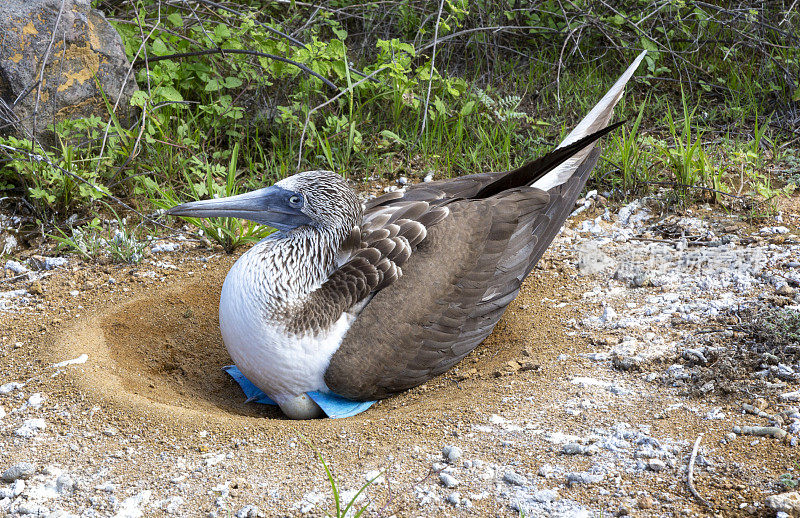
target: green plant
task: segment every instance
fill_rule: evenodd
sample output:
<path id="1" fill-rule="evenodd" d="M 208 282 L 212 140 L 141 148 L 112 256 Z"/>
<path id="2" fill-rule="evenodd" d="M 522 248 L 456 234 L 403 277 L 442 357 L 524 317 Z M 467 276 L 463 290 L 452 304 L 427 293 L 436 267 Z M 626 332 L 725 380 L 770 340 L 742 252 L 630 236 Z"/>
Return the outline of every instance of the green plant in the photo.
<path id="1" fill-rule="evenodd" d="M 181 193 L 192 201 L 201 199 L 207 196 L 216 197 L 228 197 L 239 193 L 236 180 L 237 166 L 240 147 L 238 141 L 231 152 L 227 169 L 217 165 L 202 162 L 199 158 L 193 157 L 189 165 L 183 172 L 185 184 L 189 191 Z M 261 226 L 249 221 L 232 218 L 187 218 L 183 219 L 200 228 L 205 236 L 223 246 L 228 254 L 241 245 L 258 241 L 269 235 L 273 231 L 269 227 Z M 167 209 L 180 203 L 174 191 L 165 190 L 154 181 L 146 179 L 145 184 L 150 189 L 151 202 L 158 207 Z M 224 178 L 224 184 L 218 183 L 219 178 Z"/>
<path id="2" fill-rule="evenodd" d="M 622 174 L 621 183 L 621 188 L 626 191 L 635 189 L 640 182 L 647 181 L 646 175 L 649 169 L 645 165 L 645 154 L 641 146 L 639 131 L 643 116 L 645 107 L 649 101 L 649 95 L 639 108 L 638 114 L 630 130 L 624 126 L 612 134 L 611 141 L 611 154 L 618 159 L 618 168 Z"/>
<path id="3" fill-rule="evenodd" d="M 721 181 L 721 176 L 712 170 L 702 143 L 702 132 L 692 130 L 695 125 L 694 117 L 697 110 L 697 105 L 690 111 L 688 107 L 687 97 L 682 88 L 681 93 L 681 100 L 683 112 L 683 118 L 680 124 L 676 123 L 672 110 L 668 107 L 665 116 L 669 133 L 672 138 L 673 146 L 660 147 L 660 153 L 667 169 L 675 175 L 677 187 L 676 192 L 680 193 L 681 198 L 686 198 L 690 187 L 697 186 L 703 186 L 723 192 L 726 188 Z"/>
<path id="4" fill-rule="evenodd" d="M 71 228 L 69 233 L 56 227 L 58 234 L 48 235 L 57 242 L 59 249 L 78 254 L 91 261 L 106 260 L 117 263 L 135 264 L 140 262 L 148 245 L 137 232 L 129 230 L 126 221 L 120 217 L 111 207 L 106 204 L 107 208 L 114 214 L 113 224 L 104 224 L 97 216 L 83 227 Z"/>
<path id="5" fill-rule="evenodd" d="M 383 476 L 383 471 L 361 486 L 348 502 L 341 501 L 341 495 L 338 482 L 320 452 L 309 440 L 305 439 L 308 445 L 312 448 L 324 470 L 326 478 L 331 488 L 334 500 L 335 511 L 334 515 L 326 514 L 334 518 L 359 518 L 366 510 L 370 504 L 369 502 L 365 505 L 357 510 L 354 507 L 360 495 L 378 479 Z M 355 513 L 350 513 L 352 509 Z"/>

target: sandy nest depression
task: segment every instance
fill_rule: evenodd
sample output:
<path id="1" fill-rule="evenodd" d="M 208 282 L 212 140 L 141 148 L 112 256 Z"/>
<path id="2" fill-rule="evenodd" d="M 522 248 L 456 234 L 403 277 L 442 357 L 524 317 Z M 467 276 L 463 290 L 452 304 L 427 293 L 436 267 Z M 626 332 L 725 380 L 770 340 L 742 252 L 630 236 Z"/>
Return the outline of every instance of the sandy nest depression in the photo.
<path id="1" fill-rule="evenodd" d="M 798 451 L 784 440 L 747 437 L 725 440 L 734 425 L 765 425 L 764 419 L 741 412 L 742 399 L 713 393 L 702 399 L 646 376 L 665 371 L 672 359 L 627 372 L 615 369 L 610 362 L 591 359 L 617 332 L 578 332 L 574 322 L 603 312 L 603 304 L 582 294 L 607 282 L 607 275 L 579 276 L 573 267 L 575 250 L 555 248 L 545 257 L 544 268 L 535 270 L 491 337 L 454 370 L 414 390 L 376 404 L 366 413 L 344 420 L 288 421 L 274 408 L 245 403 L 237 386 L 220 369 L 231 362 L 219 337 L 217 307 L 221 283 L 234 258 L 186 245 L 184 250 L 135 267 L 74 265 L 39 280 L 41 293 L 26 307 L 3 314 L 1 383 L 19 381 L 25 385 L 0 399 L 8 415 L 0 420 L 1 470 L 20 461 L 31 461 L 38 470 L 27 486 L 45 485 L 54 471 L 70 473 L 76 481 L 73 492 L 36 503 L 79 515 L 89 509 L 103 517 L 121 511 L 126 498 L 147 495 L 136 503 L 145 515 L 231 515 L 253 504 L 266 516 L 323 515 L 332 508 L 331 492 L 310 442 L 338 475 L 341 490 L 358 489 L 370 472 L 385 471 L 388 481 L 372 486 L 361 503 L 375 516 L 488 515 L 533 516 L 581 511 L 643 515 L 773 515 L 763 504 L 765 497 L 785 489 L 775 482 L 795 468 Z M 704 436 L 696 477 L 698 490 L 713 506 L 710 511 L 688 493 L 685 472 L 692 443 L 703 432 Z M 48 426 L 29 438 L 16 434 L 26 419 L 44 419 Z M 53 370 L 51 364 L 85 354 L 87 363 Z M 462 459 L 449 463 L 440 453 L 445 446 L 458 446 Z M 558 497 L 544 504 L 531 496 L 552 488 Z M 37 409 L 25 403 L 32 394 L 42 394 L 45 402 Z M 575 473 L 602 475 L 601 479 L 575 482 Z M 440 473 L 451 474 L 460 485 L 446 488 Z M 570 443 L 585 447 L 581 454 L 564 453 Z M 608 445 L 617 440 L 630 443 L 615 448 Z M 726 418 L 707 418 L 716 411 Z"/>

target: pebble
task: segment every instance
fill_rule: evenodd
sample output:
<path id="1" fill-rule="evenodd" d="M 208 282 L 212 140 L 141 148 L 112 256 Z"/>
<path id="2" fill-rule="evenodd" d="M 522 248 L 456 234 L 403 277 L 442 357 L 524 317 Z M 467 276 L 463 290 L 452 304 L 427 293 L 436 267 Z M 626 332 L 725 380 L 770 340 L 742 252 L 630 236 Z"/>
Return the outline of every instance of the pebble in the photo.
<path id="1" fill-rule="evenodd" d="M 453 504 L 451 505 L 458 506 L 461 502 L 461 496 L 459 492 L 452 492 L 452 493 L 448 495 L 446 499 L 448 503 Z"/>
<path id="2" fill-rule="evenodd" d="M 647 462 L 647 468 L 652 471 L 659 472 L 663 471 L 667 467 L 665 462 L 660 459 L 655 458 L 651 459 Z"/>
<path id="3" fill-rule="evenodd" d="M 463 454 L 462 450 L 457 446 L 452 445 L 448 445 L 442 448 L 442 454 L 447 460 L 450 464 L 454 464 L 459 461 Z"/>
<path id="4" fill-rule="evenodd" d="M 27 479 L 35 473 L 36 469 L 34 465 L 28 462 L 21 462 L 6 469 L 0 476 L 4 482 L 13 482 L 19 479 Z"/>
<path id="5" fill-rule="evenodd" d="M 591 484 L 598 483 L 603 481 L 605 477 L 601 474 L 595 474 L 587 472 L 571 472 L 566 474 L 566 480 L 568 485 L 581 484 Z"/>
<path id="6" fill-rule="evenodd" d="M 238 510 L 235 514 L 236 518 L 256 518 L 259 516 L 260 510 L 257 506 L 253 505 L 248 505 Z"/>
<path id="7" fill-rule="evenodd" d="M 586 446 L 576 443 L 566 443 L 562 448 L 562 453 L 569 455 L 593 455 L 598 452 L 598 448 L 594 446 Z"/>
<path id="8" fill-rule="evenodd" d="M 786 430 L 776 427 L 743 426 L 734 426 L 732 430 L 735 433 L 741 435 L 749 435 L 766 437 L 767 436 L 782 440 L 787 434 Z"/>
<path id="9" fill-rule="evenodd" d="M 24 384 L 19 382 L 11 382 L 0 385 L 0 395 L 6 395 L 24 386 Z"/>
<path id="10" fill-rule="evenodd" d="M 509 484 L 517 486 L 524 486 L 528 484 L 527 478 L 519 474 L 514 471 L 506 471 L 503 476 L 503 480 Z"/>
<path id="11" fill-rule="evenodd" d="M 5 269 L 9 270 L 15 274 L 20 275 L 28 272 L 29 270 L 27 267 L 20 263 L 12 260 L 7 260 L 4 266 Z"/>
<path id="12" fill-rule="evenodd" d="M 444 486 L 450 488 L 458 486 L 461 482 L 455 478 L 455 477 L 445 472 L 443 472 L 438 475 L 440 480 Z"/>
<path id="13" fill-rule="evenodd" d="M 15 431 L 15 436 L 26 438 L 30 438 L 35 436 L 42 430 L 46 428 L 46 423 L 44 419 L 38 418 L 28 419 L 24 421 L 22 426 Z"/>

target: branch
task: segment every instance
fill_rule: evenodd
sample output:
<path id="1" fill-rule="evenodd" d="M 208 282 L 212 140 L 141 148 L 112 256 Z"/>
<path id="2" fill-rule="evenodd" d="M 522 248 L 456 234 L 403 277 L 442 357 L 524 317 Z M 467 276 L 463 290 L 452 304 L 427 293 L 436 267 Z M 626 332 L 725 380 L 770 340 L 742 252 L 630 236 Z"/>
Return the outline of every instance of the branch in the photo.
<path id="1" fill-rule="evenodd" d="M 338 92 L 340 89 L 333 83 L 303 64 L 280 56 L 246 49 L 228 49 L 218 48 L 192 52 L 179 53 L 142 59 L 138 59 L 134 61 L 133 66 L 141 66 L 164 60 L 218 54 L 241 54 L 267 58 L 293 65 L 307 73 L 319 79 L 331 89 Z"/>

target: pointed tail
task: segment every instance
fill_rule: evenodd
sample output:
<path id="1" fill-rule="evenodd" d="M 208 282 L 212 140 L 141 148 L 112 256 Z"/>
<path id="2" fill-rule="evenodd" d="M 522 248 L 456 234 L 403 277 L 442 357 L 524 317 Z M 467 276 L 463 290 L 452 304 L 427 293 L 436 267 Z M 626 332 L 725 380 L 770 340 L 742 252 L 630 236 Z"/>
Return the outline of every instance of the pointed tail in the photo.
<path id="1" fill-rule="evenodd" d="M 635 72 L 646 54 L 644 50 L 628 68 L 605 95 L 566 137 L 559 145 L 557 149 L 569 146 L 585 137 L 606 127 L 610 120 L 613 113 L 613 109 L 623 94 L 625 86 Z M 533 186 L 546 191 L 567 181 L 590 152 L 593 146 L 589 146 L 584 148 L 565 161 L 534 183 Z"/>

